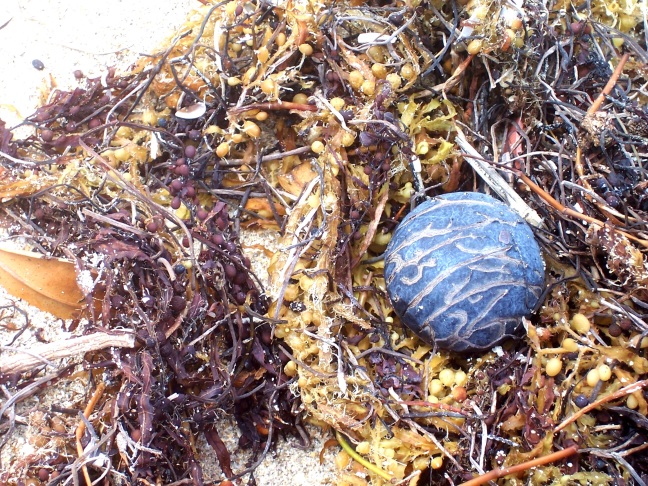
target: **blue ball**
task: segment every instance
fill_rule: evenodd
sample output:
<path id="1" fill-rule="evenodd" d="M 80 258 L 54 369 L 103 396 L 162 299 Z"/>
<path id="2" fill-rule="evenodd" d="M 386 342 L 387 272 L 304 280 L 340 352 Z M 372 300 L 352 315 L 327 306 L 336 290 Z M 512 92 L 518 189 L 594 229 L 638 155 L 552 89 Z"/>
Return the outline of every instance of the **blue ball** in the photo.
<path id="1" fill-rule="evenodd" d="M 407 215 L 396 229 L 385 253 L 385 278 L 388 294 L 396 312 L 403 323 L 425 341 L 442 349 L 464 352 L 485 350 L 518 333 L 522 317 L 528 315 L 538 302 L 544 287 L 544 266 L 540 249 L 530 228 L 524 220 L 503 203 L 485 194 L 455 192 L 426 201 Z"/>

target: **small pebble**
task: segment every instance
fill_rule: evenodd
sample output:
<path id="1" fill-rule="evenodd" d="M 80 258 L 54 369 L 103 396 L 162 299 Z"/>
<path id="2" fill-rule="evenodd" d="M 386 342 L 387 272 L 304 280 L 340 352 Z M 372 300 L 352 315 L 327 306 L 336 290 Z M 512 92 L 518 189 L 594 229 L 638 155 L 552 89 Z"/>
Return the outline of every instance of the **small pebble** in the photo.
<path id="1" fill-rule="evenodd" d="M 32 62 L 32 66 L 39 71 L 44 69 L 45 67 L 44 63 L 38 59 L 34 59 Z"/>
<path id="2" fill-rule="evenodd" d="M 385 252 L 384 275 L 388 295 L 403 324 L 420 336 L 424 341 L 444 349 L 471 352 L 488 349 L 507 338 L 519 335 L 521 319 L 531 313 L 544 288 L 544 268 L 541 252 L 532 231 L 524 220 L 503 203 L 486 194 L 457 192 L 438 196 L 419 205 L 403 219 L 395 230 Z M 389 169 L 389 164 L 381 159 L 382 170 Z"/>

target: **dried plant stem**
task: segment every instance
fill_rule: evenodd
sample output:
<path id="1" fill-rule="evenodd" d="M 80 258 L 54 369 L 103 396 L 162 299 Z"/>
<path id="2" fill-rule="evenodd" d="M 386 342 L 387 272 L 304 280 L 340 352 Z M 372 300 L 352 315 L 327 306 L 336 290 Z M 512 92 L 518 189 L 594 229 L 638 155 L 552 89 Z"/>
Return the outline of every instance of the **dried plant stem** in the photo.
<path id="1" fill-rule="evenodd" d="M 605 99 L 605 97 L 609 94 L 616 84 L 625 65 L 628 60 L 630 55 L 629 53 L 625 53 L 620 60 L 608 82 L 602 91 L 594 102 L 587 111 L 587 114 L 590 115 L 596 112 L 600 107 Z"/>
<path id="2" fill-rule="evenodd" d="M 364 258 L 367 251 L 373 240 L 379 225 L 381 217 L 388 199 L 389 193 L 388 187 L 383 187 L 383 193 L 380 197 L 374 211 L 374 215 L 367 229 L 367 231 L 360 247 L 357 255 L 353 260 L 351 264 L 351 268 L 355 268 L 360 261 Z"/>
<path id="3" fill-rule="evenodd" d="M 102 381 L 97 387 L 86 407 L 83 414 L 87 420 L 90 416 L 104 391 L 106 385 Z M 81 441 L 86 428 L 85 422 L 81 421 L 78 426 L 75 433 L 77 452 L 80 458 L 84 455 L 84 450 Z M 92 482 L 86 465 L 84 464 L 82 467 L 87 486 L 92 486 Z"/>
<path id="4" fill-rule="evenodd" d="M 594 402 L 584 407 L 574 414 L 565 420 L 554 429 L 554 432 L 558 432 L 579 418 L 583 415 L 605 403 L 622 398 L 630 394 L 640 390 L 648 385 L 648 380 L 642 380 L 624 387 L 609 395 L 600 398 Z"/>
<path id="5" fill-rule="evenodd" d="M 304 104 L 285 101 L 279 102 L 255 103 L 250 105 L 229 109 L 230 114 L 236 114 L 248 111 L 255 110 L 273 111 L 286 110 L 309 111 L 314 112 L 320 109 L 315 105 Z"/>
<path id="6" fill-rule="evenodd" d="M 512 170 L 516 175 L 547 203 L 555 209 L 565 215 L 573 218 L 582 220 L 602 228 L 605 227 L 605 223 L 597 219 L 571 209 L 564 206 L 531 180 L 531 179 L 522 172 L 517 170 Z M 638 243 L 647 248 L 648 248 L 648 241 L 637 237 L 626 232 L 616 229 L 617 232 L 629 239 Z"/>
<path id="7" fill-rule="evenodd" d="M 354 460 L 372 472 L 378 475 L 387 481 L 391 481 L 392 477 L 389 473 L 380 468 L 376 465 L 368 461 L 358 454 L 344 438 L 340 432 L 336 431 L 335 433 L 337 441 L 345 452 Z"/>
<path id="8" fill-rule="evenodd" d="M 0 358 L 0 373 L 7 374 L 26 372 L 41 364 L 50 364 L 54 360 L 82 355 L 88 352 L 101 350 L 109 347 L 130 348 L 134 347 L 136 337 L 131 333 L 110 333 L 98 332 L 92 334 L 54 342 L 37 346 L 27 349 L 4 347 L 2 351 L 13 351 L 17 354 Z"/>
<path id="9" fill-rule="evenodd" d="M 437 85 L 432 88 L 433 91 L 440 91 L 444 93 L 458 83 L 461 78 L 461 76 L 467 69 L 470 65 L 475 55 L 470 53 L 466 58 L 454 71 L 451 77 L 441 84 Z"/>
<path id="10" fill-rule="evenodd" d="M 514 466 L 492 470 L 487 473 L 463 483 L 459 486 L 477 486 L 502 477 L 528 470 L 539 466 L 554 462 L 575 454 L 578 450 L 578 446 L 572 446 L 563 450 L 519 464 Z"/>
<path id="11" fill-rule="evenodd" d="M 618 80 L 629 57 L 629 53 L 625 53 L 622 57 L 604 88 L 596 99 L 588 109 L 585 116 L 589 117 L 598 111 L 606 97 L 612 91 Z M 591 186 L 585 177 L 584 167 L 582 161 L 582 150 L 579 144 L 576 149 L 575 168 L 581 183 L 587 190 L 592 191 Z M 597 205 L 604 214 L 611 216 L 609 214 L 624 217 L 616 211 L 605 204 L 597 203 Z"/>
<path id="12" fill-rule="evenodd" d="M 459 125 L 455 123 L 455 129 L 457 132 L 456 140 L 463 153 L 464 158 L 489 186 L 517 213 L 528 222 L 537 228 L 542 226 L 542 219 L 522 198 L 515 190 L 513 190 L 496 169 L 487 164 L 479 153 L 468 141 L 464 133 Z"/>

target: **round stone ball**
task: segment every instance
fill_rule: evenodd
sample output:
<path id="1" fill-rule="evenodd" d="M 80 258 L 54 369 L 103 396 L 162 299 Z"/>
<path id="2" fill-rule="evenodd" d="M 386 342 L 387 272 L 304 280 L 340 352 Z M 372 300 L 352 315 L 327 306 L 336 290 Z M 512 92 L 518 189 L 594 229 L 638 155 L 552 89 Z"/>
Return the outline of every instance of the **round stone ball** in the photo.
<path id="1" fill-rule="evenodd" d="M 520 328 L 521 319 L 533 310 L 543 292 L 544 284 L 544 266 L 540 249 L 530 228 L 524 220 L 506 205 L 490 196 L 479 193 L 456 192 L 437 197 L 421 204 L 405 217 L 394 233 L 385 253 L 384 273 L 388 295 L 403 324 L 425 341 L 440 348 L 460 352 L 474 352 L 488 349 L 517 334 Z"/>

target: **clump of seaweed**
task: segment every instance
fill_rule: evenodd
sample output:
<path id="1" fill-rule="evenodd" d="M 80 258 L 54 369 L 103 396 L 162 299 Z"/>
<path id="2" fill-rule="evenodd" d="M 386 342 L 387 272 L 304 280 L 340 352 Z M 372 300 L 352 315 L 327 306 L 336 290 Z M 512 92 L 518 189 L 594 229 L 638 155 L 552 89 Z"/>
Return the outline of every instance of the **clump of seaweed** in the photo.
<path id="1" fill-rule="evenodd" d="M 63 479 L 84 474 L 88 483 L 102 475 L 150 481 L 203 483 L 193 446 L 201 433 L 217 453 L 225 477 L 233 481 L 249 471 L 234 472 L 213 420 L 224 410 L 235 416 L 245 438 L 258 453 L 268 449 L 278 429 L 300 434 L 302 419 L 334 430 L 343 449 L 336 458 L 343 484 L 482 484 L 514 473 L 535 485 L 567 480 L 577 484 L 645 483 L 647 346 L 646 188 L 645 29 L 639 2 L 476 2 L 288 2 L 284 4 L 223 2 L 204 6 L 165 51 L 120 76 L 113 72 L 72 92 L 58 92 L 25 123 L 35 126 L 35 135 L 15 142 L 10 131 L 1 126 L 0 152 L 6 163 L 0 186 L 6 215 L 20 222 L 38 252 L 74 259 L 80 271 L 95 271 L 93 286 L 87 290 L 87 332 L 131 329 L 137 336 L 136 348 L 89 353 L 83 363 L 96 400 L 76 426 L 76 447 L 70 444 L 58 465 L 44 465 Z M 420 198 L 460 189 L 515 193 L 543 248 L 549 276 L 542 305 L 525 324 L 527 337 L 479 356 L 459 356 L 423 343 L 402 327 L 386 296 L 381 256 L 398 222 Z M 240 244 L 240 233 L 258 228 L 276 229 L 279 243 L 270 263 L 268 288 L 264 290 Z M 37 458 L 26 470 L 45 467 Z M 107 396 L 102 412 L 90 415 Z"/>

